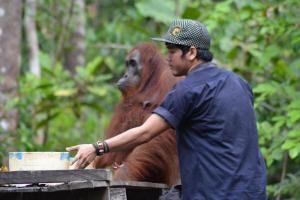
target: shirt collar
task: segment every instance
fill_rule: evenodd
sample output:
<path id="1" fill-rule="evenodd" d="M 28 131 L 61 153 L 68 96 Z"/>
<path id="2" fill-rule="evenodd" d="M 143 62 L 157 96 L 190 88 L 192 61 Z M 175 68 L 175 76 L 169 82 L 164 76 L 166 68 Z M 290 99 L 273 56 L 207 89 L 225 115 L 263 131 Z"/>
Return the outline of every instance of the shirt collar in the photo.
<path id="1" fill-rule="evenodd" d="M 190 74 L 194 72 L 195 71 L 201 71 L 208 68 L 212 67 L 216 67 L 216 64 L 209 62 L 205 62 L 203 63 L 202 63 L 196 66 L 190 71 L 189 72 L 188 74 Z"/>

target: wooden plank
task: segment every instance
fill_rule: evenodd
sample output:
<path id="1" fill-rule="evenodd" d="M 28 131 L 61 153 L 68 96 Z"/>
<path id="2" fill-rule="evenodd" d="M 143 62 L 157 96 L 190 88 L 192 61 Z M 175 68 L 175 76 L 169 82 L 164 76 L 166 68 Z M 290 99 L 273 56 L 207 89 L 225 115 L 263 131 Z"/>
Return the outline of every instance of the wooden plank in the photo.
<path id="1" fill-rule="evenodd" d="M 6 186 L 8 187 L 0 187 L 0 194 L 3 193 L 8 193 L 23 192 L 38 192 L 40 191 L 40 187 L 36 186 L 28 187 L 19 187 L 21 188 L 10 186 Z"/>
<path id="2" fill-rule="evenodd" d="M 166 189 L 169 187 L 165 184 L 159 183 L 146 182 L 130 181 L 111 181 L 110 184 L 111 187 L 122 187 L 129 188 L 133 187 L 144 188 L 153 188 Z"/>
<path id="3" fill-rule="evenodd" d="M 21 184 L 44 183 L 57 183 L 61 182 L 84 181 L 92 181 L 90 180 L 99 181 L 108 181 L 112 179 L 112 174 L 110 170 L 104 169 L 82 169 L 78 170 L 56 170 L 34 171 L 20 171 L 6 172 L 0 173 L 0 184 Z"/>
<path id="4" fill-rule="evenodd" d="M 110 188 L 109 190 L 110 196 L 110 200 L 127 200 L 126 191 L 126 189 L 124 188 Z"/>
<path id="5" fill-rule="evenodd" d="M 46 192 L 63 191 L 71 190 L 86 189 L 103 188 L 107 188 L 108 186 L 108 182 L 106 181 L 75 181 L 60 185 L 49 186 L 41 188 L 41 191 Z"/>
<path id="6" fill-rule="evenodd" d="M 20 192 L 24 193 L 29 192 L 49 192 L 68 191 L 82 189 L 90 189 L 101 188 L 105 189 L 109 186 L 107 181 L 75 181 L 73 182 L 65 183 L 54 185 L 50 185 L 46 184 L 45 186 L 26 186 L 20 187 L 12 186 L 4 187 L 0 187 L 0 193 L 3 192 L 15 192 L 20 193 Z"/>

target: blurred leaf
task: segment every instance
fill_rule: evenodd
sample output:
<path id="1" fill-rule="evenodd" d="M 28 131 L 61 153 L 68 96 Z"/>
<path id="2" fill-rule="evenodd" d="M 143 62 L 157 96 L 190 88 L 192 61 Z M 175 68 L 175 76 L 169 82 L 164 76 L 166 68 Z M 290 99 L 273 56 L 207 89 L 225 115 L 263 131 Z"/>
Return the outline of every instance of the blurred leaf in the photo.
<path id="1" fill-rule="evenodd" d="M 106 88 L 100 87 L 88 87 L 88 89 L 87 87 L 88 91 L 92 93 L 101 97 L 102 97 L 106 96 L 108 92 Z"/>
<path id="2" fill-rule="evenodd" d="M 287 107 L 289 108 L 287 109 L 300 109 L 300 102 L 297 98 L 296 100 L 291 102 Z"/>
<path id="3" fill-rule="evenodd" d="M 278 60 L 275 64 L 273 68 L 273 72 L 277 75 L 284 77 L 287 75 L 288 75 L 289 71 L 289 69 L 288 65 L 284 60 L 280 59 L 281 60 Z"/>
<path id="4" fill-rule="evenodd" d="M 175 17 L 176 19 L 175 12 L 175 2 L 170 0 L 163 0 L 165 1 L 157 0 L 142 0 L 135 4 L 135 5 L 140 14 L 144 16 L 145 17 L 150 17 L 155 19 L 156 21 L 166 23 L 164 24 L 169 24 Z"/>
<path id="5" fill-rule="evenodd" d="M 103 60 L 103 57 L 98 56 L 93 59 L 93 60 L 89 62 L 85 68 L 76 68 L 76 71 L 81 74 L 86 73 L 86 76 L 89 76 L 94 75 L 100 66 L 100 64 Z"/>
<path id="6" fill-rule="evenodd" d="M 196 7 L 189 7 L 191 6 L 187 7 L 182 15 L 182 18 L 191 19 L 195 19 L 195 20 L 200 16 L 200 12 L 198 8 Z"/>
<path id="7" fill-rule="evenodd" d="M 36 87 L 36 89 L 41 89 L 50 88 L 54 86 L 54 84 L 50 83 L 44 83 L 46 84 L 41 84 Z"/>
<path id="8" fill-rule="evenodd" d="M 267 47 L 263 52 L 262 56 L 262 60 L 261 61 L 266 64 L 274 57 L 279 55 L 280 53 L 281 55 L 281 48 L 278 46 L 273 44 L 268 46 Z"/>
<path id="9" fill-rule="evenodd" d="M 34 112 L 35 110 L 34 114 L 46 113 L 47 112 L 52 109 L 56 107 L 56 102 L 54 101 L 43 101 L 39 102 L 36 106 Z"/>
<path id="10" fill-rule="evenodd" d="M 81 102 L 81 105 L 89 107 L 93 109 L 96 109 L 99 113 L 100 111 L 100 113 L 105 111 L 102 106 L 101 107 L 98 103 L 90 102 Z"/>
<path id="11" fill-rule="evenodd" d="M 37 123 L 36 128 L 37 129 L 38 129 L 44 126 L 49 123 L 50 123 L 50 121 L 56 118 L 60 113 L 60 111 L 56 112 L 53 112 L 55 113 L 49 115 L 48 117 L 43 120 Z"/>
<path id="12" fill-rule="evenodd" d="M 54 72 L 49 69 L 45 67 L 42 67 L 42 72 L 45 73 L 50 76 L 54 78 L 55 78 L 55 76 Z"/>
<path id="13" fill-rule="evenodd" d="M 215 7 L 216 12 L 223 13 L 225 14 L 226 13 L 230 12 L 231 9 L 230 4 L 234 1 L 230 0 L 228 0 L 217 4 Z"/>
<path id="14" fill-rule="evenodd" d="M 51 66 L 51 60 L 49 56 L 50 55 L 48 55 L 45 53 L 41 51 L 39 53 L 39 59 L 41 67 L 46 69 L 48 69 L 46 68 Z"/>

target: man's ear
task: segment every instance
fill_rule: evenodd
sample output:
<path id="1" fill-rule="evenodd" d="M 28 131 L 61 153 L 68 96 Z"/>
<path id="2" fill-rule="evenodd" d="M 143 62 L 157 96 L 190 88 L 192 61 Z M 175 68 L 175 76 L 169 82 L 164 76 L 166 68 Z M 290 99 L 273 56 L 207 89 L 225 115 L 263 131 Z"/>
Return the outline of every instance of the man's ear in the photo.
<path id="1" fill-rule="evenodd" d="M 197 54 L 197 49 L 193 46 L 191 46 L 188 53 L 187 54 L 188 59 L 190 60 L 194 60 L 196 58 Z"/>

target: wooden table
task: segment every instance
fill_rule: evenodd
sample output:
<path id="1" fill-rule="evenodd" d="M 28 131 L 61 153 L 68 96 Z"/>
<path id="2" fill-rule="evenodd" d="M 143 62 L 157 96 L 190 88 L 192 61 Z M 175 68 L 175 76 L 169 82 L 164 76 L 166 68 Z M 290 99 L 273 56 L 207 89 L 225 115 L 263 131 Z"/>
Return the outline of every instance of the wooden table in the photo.
<path id="1" fill-rule="evenodd" d="M 104 169 L 87 169 L 83 170 L 60 170 L 38 171 L 27 171 L 5 172 L 0 173 L 0 200 L 54 200 L 58 199 L 67 200 L 146 200 L 158 200 L 158 198 L 167 187 L 165 184 L 141 182 L 112 181 L 112 175 L 111 171 Z"/>

